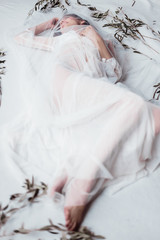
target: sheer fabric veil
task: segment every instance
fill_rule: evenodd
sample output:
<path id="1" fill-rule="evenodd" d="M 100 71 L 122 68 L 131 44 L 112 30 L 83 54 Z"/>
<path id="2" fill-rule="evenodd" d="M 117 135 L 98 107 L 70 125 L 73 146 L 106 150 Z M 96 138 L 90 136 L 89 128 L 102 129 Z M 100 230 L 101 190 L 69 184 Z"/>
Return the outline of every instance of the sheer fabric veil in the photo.
<path id="1" fill-rule="evenodd" d="M 141 98 L 123 88 L 119 88 L 111 83 L 119 80 L 121 76 L 121 70 L 118 63 L 114 57 L 113 48 L 108 51 L 112 52 L 113 58 L 108 63 L 104 63 L 101 58 L 98 50 L 90 39 L 79 34 L 89 25 L 76 25 L 63 29 L 59 29 L 59 22 L 64 18 L 61 16 L 55 27 L 37 36 L 34 35 L 34 26 L 35 22 L 30 20 L 24 30 L 17 33 L 15 39 L 18 44 L 14 43 L 15 51 L 18 61 L 17 63 L 23 98 L 26 111 L 24 126 L 19 127 L 19 134 L 16 133 L 13 149 L 17 145 L 16 150 L 21 159 L 20 163 L 23 169 L 30 165 L 34 166 L 38 175 L 39 168 L 39 176 L 42 171 L 49 175 L 52 183 L 54 179 L 66 179 L 63 190 L 66 195 L 65 205 L 69 206 L 78 205 L 82 205 L 89 201 L 106 186 L 111 184 L 125 182 L 130 176 L 132 180 L 136 178 L 138 173 L 144 174 L 145 160 L 151 156 L 151 151 L 154 134 L 154 129 L 152 116 L 150 107 L 145 104 Z M 107 43 L 112 41 L 110 35 L 100 33 Z M 90 18 L 81 16 L 82 18 L 86 20 L 99 31 L 97 27 Z M 121 48 L 117 45 L 118 53 L 121 53 Z M 129 121 L 128 116 L 132 116 Z"/>

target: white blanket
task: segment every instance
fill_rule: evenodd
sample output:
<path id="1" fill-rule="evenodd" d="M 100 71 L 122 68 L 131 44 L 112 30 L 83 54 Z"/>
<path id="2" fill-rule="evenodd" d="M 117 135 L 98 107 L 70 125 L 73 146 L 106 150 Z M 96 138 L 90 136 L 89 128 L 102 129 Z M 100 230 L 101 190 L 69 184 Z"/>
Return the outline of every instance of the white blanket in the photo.
<path id="1" fill-rule="evenodd" d="M 159 167 L 152 175 L 139 181 L 115 195 L 111 196 L 107 190 L 95 201 L 84 221 L 84 225 L 92 227 L 95 232 L 99 233 L 112 240 L 117 239 L 143 239 L 148 240 L 153 239 L 158 240 L 160 236 L 159 225 L 160 215 L 158 214 L 159 210 L 159 202 L 160 198 L 159 187 Z M 160 77 L 159 60 L 159 56 L 149 49 L 142 46 L 139 42 L 135 42 L 133 46 L 142 51 L 142 50 L 155 60 L 151 60 L 141 55 L 128 51 L 126 55 L 128 64 L 125 79 L 125 84 L 135 92 L 143 96 L 148 100 L 152 98 L 154 90 L 153 85 L 159 82 Z M 12 60 L 12 56 L 5 45 L 6 39 L 2 37 L 0 46 L 7 50 L 7 73 L 3 80 L 3 93 L 2 104 L 0 112 L 0 120 L 1 126 L 6 123 L 14 121 L 18 115 L 24 113 L 22 96 L 19 90 L 19 82 L 17 81 L 16 74 Z M 1 201 L 7 202 L 9 195 L 17 191 L 21 191 L 21 187 L 24 177 L 23 172 L 16 163 L 19 160 L 13 155 L 8 156 L 6 146 L 1 145 L 1 149 L 5 146 L 6 154 L 2 156 L 0 151 L 0 181 Z M 158 30 L 159 15 L 158 8 L 160 5 L 157 1 L 136 1 L 135 5 L 131 7 L 133 1 L 127 1 L 124 4 L 123 1 L 110 1 L 106 2 L 101 0 L 97 2 L 90 2 L 98 8 L 103 10 L 104 8 L 114 10 L 118 7 L 123 6 L 128 15 L 134 18 L 139 18 L 150 25 L 152 25 L 153 19 L 157 21 L 156 27 Z M 15 229 L 15 227 L 19 227 L 25 218 L 25 226 L 32 227 L 45 224 L 48 218 L 56 215 L 56 221 L 64 222 L 63 209 L 56 212 L 50 200 L 46 198 L 43 202 L 33 209 L 33 216 L 27 219 L 32 209 L 28 209 L 22 213 L 13 221 L 7 226 L 7 230 Z M 28 11 L 32 8 L 34 3 L 30 1 L 22 3 L 18 0 L 10 2 L 9 0 L 4 3 L 0 2 L 1 20 L 0 26 L 4 36 L 6 36 L 5 32 L 17 25 L 25 19 Z M 34 235 L 29 237 L 22 236 L 25 239 L 35 239 Z M 154 44 L 154 48 L 160 51 L 158 44 Z M 40 180 L 47 181 L 45 174 Z M 43 221 L 37 220 L 43 215 Z M 28 169 L 29 176 L 32 169 Z M 37 239 L 44 236 L 37 235 Z M 153 40 L 149 43 L 152 47 Z M 159 161 L 158 154 L 155 158 Z M 20 239 L 17 236 L 12 239 Z M 42 203 L 44 207 L 42 214 L 42 210 Z M 11 161 L 12 158 L 16 161 Z M 10 239 L 6 237 L 5 239 Z"/>

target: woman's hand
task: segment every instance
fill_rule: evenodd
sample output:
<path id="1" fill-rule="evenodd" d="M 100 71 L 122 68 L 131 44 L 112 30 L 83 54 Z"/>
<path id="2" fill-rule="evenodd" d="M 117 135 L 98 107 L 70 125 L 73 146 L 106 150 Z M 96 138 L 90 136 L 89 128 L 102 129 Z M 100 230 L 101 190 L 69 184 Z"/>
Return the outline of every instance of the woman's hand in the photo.
<path id="1" fill-rule="evenodd" d="M 103 42 L 103 39 L 101 37 L 92 26 L 90 26 L 86 27 L 86 28 L 79 33 L 81 34 L 79 35 L 84 36 L 88 38 L 93 42 L 96 47 L 99 47 L 100 42 Z"/>
<path id="2" fill-rule="evenodd" d="M 46 22 L 46 25 L 47 29 L 51 29 L 52 30 L 55 26 L 59 19 L 57 18 L 54 18 L 50 19 L 50 20 Z"/>
<path id="3" fill-rule="evenodd" d="M 92 41 L 95 46 L 99 51 L 101 58 L 105 58 L 108 59 L 112 57 L 112 56 L 108 50 L 103 39 L 102 38 L 96 31 L 92 26 L 89 26 L 87 27 L 83 30 L 80 32 L 81 37 L 82 36 L 84 36 L 88 38 Z"/>

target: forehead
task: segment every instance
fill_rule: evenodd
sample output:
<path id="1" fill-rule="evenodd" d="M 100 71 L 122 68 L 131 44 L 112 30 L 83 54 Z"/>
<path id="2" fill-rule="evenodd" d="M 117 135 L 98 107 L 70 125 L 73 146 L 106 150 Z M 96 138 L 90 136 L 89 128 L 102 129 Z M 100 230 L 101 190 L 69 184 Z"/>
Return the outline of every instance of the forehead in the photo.
<path id="1" fill-rule="evenodd" d="M 77 20 L 76 19 L 76 18 L 72 16 L 64 16 L 62 19 L 62 20 L 67 19 Z"/>

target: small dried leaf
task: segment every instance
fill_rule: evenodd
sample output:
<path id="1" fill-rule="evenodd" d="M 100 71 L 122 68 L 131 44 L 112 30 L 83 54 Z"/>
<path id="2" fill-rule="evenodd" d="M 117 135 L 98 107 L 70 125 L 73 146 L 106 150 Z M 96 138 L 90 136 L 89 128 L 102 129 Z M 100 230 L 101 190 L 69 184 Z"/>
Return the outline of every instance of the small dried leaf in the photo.
<path id="1" fill-rule="evenodd" d="M 157 84 L 152 87 L 156 87 L 160 86 L 160 83 Z"/>
<path id="2" fill-rule="evenodd" d="M 18 210 L 20 209 L 18 208 L 13 208 L 9 210 L 8 209 L 7 213 L 11 213 L 12 211 L 12 213 L 17 211 Z"/>
<path id="3" fill-rule="evenodd" d="M 10 196 L 10 200 L 13 200 L 19 197 L 20 196 L 22 195 L 19 193 L 15 193 L 17 194 L 14 194 Z"/>
<path id="4" fill-rule="evenodd" d="M 65 0 L 65 2 L 68 6 L 72 5 L 67 1 L 69 0 Z"/>
<path id="5" fill-rule="evenodd" d="M 14 233 L 28 234 L 32 231 L 29 230 L 20 228 L 21 229 L 15 230 L 14 229 Z"/>
<path id="6" fill-rule="evenodd" d="M 90 4 L 84 4 L 82 3 L 78 0 L 77 1 L 77 3 L 82 6 L 90 6 Z"/>
<path id="7" fill-rule="evenodd" d="M 137 0 L 133 0 L 132 7 L 135 5 L 136 1 Z"/>
<path id="8" fill-rule="evenodd" d="M 7 205 L 1 210 L 5 211 L 9 206 L 10 205 Z"/>
<path id="9" fill-rule="evenodd" d="M 136 50 L 137 51 L 132 51 L 135 53 L 142 54 L 142 53 Z"/>
<path id="10" fill-rule="evenodd" d="M 89 10 L 93 11 L 97 11 L 96 7 L 88 7 Z"/>
<path id="11" fill-rule="evenodd" d="M 57 224 L 63 227 L 66 228 L 66 226 L 64 224 L 59 223 Z"/>
<path id="12" fill-rule="evenodd" d="M 36 189 L 36 190 L 33 196 L 33 199 L 37 197 L 39 193 L 39 189 Z"/>
<path id="13" fill-rule="evenodd" d="M 53 225 L 53 223 L 51 219 L 49 219 L 50 226 L 51 225 Z"/>
<path id="14" fill-rule="evenodd" d="M 54 228 L 50 225 L 46 225 L 48 226 L 45 226 L 39 229 L 39 231 L 54 230 L 52 229 Z"/>
<path id="15" fill-rule="evenodd" d="M 50 231 L 49 232 L 49 233 L 54 234 L 60 234 L 58 232 Z"/>
<path id="16" fill-rule="evenodd" d="M 6 63 L 5 62 L 6 60 L 0 60 L 0 64 Z"/>
<path id="17" fill-rule="evenodd" d="M 9 218 L 6 214 L 2 213 L 2 215 L 0 217 L 0 226 L 5 224 Z"/>

